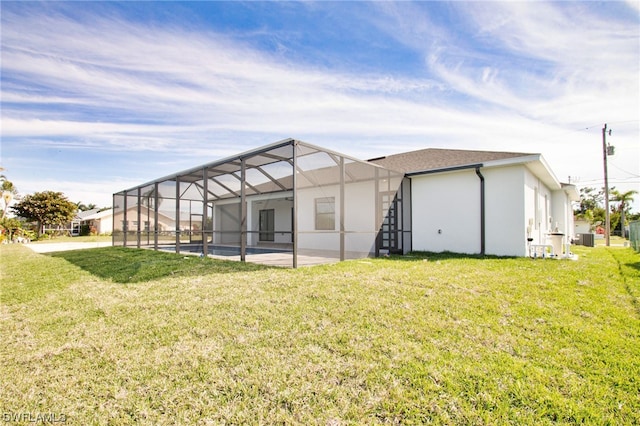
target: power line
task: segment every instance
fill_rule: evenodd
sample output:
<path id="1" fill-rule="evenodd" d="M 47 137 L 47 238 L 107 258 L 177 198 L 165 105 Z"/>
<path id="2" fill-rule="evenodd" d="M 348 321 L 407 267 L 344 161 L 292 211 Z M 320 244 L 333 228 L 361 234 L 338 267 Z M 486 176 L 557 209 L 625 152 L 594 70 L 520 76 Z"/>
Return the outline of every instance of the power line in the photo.
<path id="1" fill-rule="evenodd" d="M 633 173 L 619 167 L 615 164 L 613 163 L 609 163 L 617 169 L 632 176 L 633 177 L 640 177 L 640 175 L 636 174 Z"/>
<path id="2" fill-rule="evenodd" d="M 591 184 L 596 183 L 602 183 L 604 178 L 593 178 L 588 180 L 580 179 L 574 180 L 573 183 L 577 185 Z M 640 180 L 634 180 L 630 181 L 627 179 L 635 179 L 638 177 L 632 177 L 628 178 L 619 178 L 609 179 L 609 183 L 620 183 L 624 184 L 635 183 L 640 183 Z"/>
<path id="3" fill-rule="evenodd" d="M 547 138 L 541 139 L 540 142 L 548 142 L 560 139 L 564 139 L 568 135 L 575 133 L 582 132 L 589 130 L 595 130 L 596 128 L 600 131 L 602 124 L 597 124 L 589 125 L 589 126 L 572 130 L 567 130 L 567 131 L 557 135 L 551 136 Z M 633 120 L 627 120 L 608 123 L 611 124 L 624 124 L 634 122 L 640 122 L 640 120 L 637 119 Z"/>
<path id="4" fill-rule="evenodd" d="M 632 120 L 630 120 L 614 122 L 607 123 L 610 124 L 624 124 L 632 122 L 640 122 L 640 120 L 636 119 Z M 598 124 L 591 125 L 583 129 L 579 129 L 575 131 L 586 130 L 591 130 L 597 127 L 599 130 L 599 128 L 601 125 L 600 123 L 596 123 Z"/>

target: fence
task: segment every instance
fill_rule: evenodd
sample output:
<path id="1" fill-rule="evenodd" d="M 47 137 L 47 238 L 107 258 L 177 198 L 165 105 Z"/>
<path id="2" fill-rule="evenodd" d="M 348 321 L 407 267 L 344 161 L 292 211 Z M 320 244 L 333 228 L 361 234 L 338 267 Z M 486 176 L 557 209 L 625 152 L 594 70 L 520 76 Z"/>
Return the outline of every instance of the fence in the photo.
<path id="1" fill-rule="evenodd" d="M 630 223 L 630 236 L 629 234 L 630 242 L 631 246 L 637 251 L 640 252 L 640 221 L 635 221 Z"/>

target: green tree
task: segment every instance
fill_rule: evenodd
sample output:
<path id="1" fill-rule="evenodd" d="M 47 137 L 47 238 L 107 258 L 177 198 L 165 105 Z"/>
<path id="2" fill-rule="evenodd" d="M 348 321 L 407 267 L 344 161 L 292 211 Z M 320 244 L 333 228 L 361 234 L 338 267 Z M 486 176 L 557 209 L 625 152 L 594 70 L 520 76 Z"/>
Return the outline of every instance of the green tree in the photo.
<path id="1" fill-rule="evenodd" d="M 590 211 L 593 212 L 599 207 L 604 199 L 604 189 L 598 190 L 594 188 L 590 187 L 580 188 L 580 202 L 578 207 L 574 212 L 577 216 L 582 217 Z"/>
<path id="2" fill-rule="evenodd" d="M 592 220 L 591 224 L 599 224 L 604 226 L 604 224 L 606 217 L 606 212 L 604 208 L 604 207 L 597 206 L 592 210 L 588 210 L 591 214 Z"/>
<path id="3" fill-rule="evenodd" d="M 22 200 L 12 207 L 13 211 L 19 216 L 31 221 L 37 222 L 37 236 L 40 237 L 43 225 L 62 225 L 72 220 L 75 216 L 77 209 L 76 204 L 70 201 L 61 192 L 47 191 L 26 195 Z"/>
<path id="4" fill-rule="evenodd" d="M 621 226 L 622 236 L 625 237 L 624 228 L 626 224 L 626 219 L 625 215 L 629 213 L 630 205 L 634 201 L 633 195 L 637 194 L 638 192 L 634 190 L 630 190 L 623 193 L 613 188 L 611 192 L 613 196 L 612 199 L 615 201 L 619 202 L 618 210 L 620 214 L 620 220 Z"/>

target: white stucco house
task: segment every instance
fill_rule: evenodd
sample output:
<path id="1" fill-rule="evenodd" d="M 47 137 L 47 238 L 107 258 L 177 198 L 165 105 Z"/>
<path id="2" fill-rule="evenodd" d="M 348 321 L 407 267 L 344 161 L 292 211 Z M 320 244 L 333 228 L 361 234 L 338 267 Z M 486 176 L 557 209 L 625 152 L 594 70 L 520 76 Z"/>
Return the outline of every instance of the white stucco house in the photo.
<path id="1" fill-rule="evenodd" d="M 574 229 L 572 201 L 580 201 L 576 186 L 560 183 L 541 154 L 439 149 L 425 149 L 369 160 L 385 167 L 403 172 L 410 183 L 412 250 L 440 252 L 445 251 L 474 254 L 486 254 L 504 256 L 525 256 L 529 254 L 531 246 L 551 244 L 551 234 L 562 234 L 563 244 L 569 243 L 574 238 Z"/>
<path id="2" fill-rule="evenodd" d="M 115 245 L 238 256 L 242 260 L 259 262 L 277 256 L 281 264 L 291 266 L 414 251 L 452 252 L 507 256 L 527 256 L 532 246 L 547 246 L 553 233 L 565 243 L 571 240 L 574 228 L 571 202 L 579 199 L 576 187 L 559 183 L 541 154 L 433 149 L 426 149 L 363 161 L 292 138 L 158 179 L 114 194 L 113 241 Z"/>
<path id="3" fill-rule="evenodd" d="M 79 211 L 71 224 L 71 234 L 74 236 L 80 235 L 82 226 L 87 226 L 94 232 L 99 235 L 102 234 L 110 234 L 113 229 L 113 213 L 112 209 L 92 209 L 85 211 Z"/>

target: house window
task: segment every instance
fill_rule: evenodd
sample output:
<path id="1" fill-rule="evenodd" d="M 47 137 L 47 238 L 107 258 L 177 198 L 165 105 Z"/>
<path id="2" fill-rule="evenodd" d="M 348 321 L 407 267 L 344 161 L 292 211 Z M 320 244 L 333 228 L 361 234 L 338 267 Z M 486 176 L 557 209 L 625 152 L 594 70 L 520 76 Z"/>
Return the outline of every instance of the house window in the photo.
<path id="1" fill-rule="evenodd" d="M 335 197 L 327 197 L 323 198 L 315 198 L 315 230 L 335 230 Z"/>

